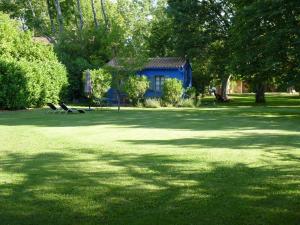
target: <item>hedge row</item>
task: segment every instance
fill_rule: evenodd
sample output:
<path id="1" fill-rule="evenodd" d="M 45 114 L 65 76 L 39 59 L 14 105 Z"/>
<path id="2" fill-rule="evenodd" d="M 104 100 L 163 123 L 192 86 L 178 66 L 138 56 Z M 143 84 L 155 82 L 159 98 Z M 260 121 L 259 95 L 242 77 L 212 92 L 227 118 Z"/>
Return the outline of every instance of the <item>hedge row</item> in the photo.
<path id="1" fill-rule="evenodd" d="M 11 60 L 9 61 L 0 59 L 0 108 L 7 109 L 20 109 L 30 107 L 38 107 L 44 105 L 48 102 L 57 102 L 64 95 L 64 91 L 67 87 L 67 75 L 64 66 L 59 63 L 53 62 L 29 61 L 23 60 L 17 61 Z"/>
<path id="2" fill-rule="evenodd" d="M 20 30 L 17 22 L 11 19 L 6 15 L 0 12 L 0 109 L 20 109 L 30 107 L 38 107 L 43 105 L 48 102 L 57 102 L 63 96 L 68 84 L 66 68 L 58 60 L 52 46 L 34 42 L 30 32 Z"/>

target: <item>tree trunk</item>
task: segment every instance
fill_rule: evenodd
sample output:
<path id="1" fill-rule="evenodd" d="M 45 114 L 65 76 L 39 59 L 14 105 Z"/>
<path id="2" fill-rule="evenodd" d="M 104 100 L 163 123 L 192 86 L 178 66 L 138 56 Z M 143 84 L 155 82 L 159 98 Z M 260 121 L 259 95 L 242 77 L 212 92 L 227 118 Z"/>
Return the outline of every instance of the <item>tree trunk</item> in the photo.
<path id="1" fill-rule="evenodd" d="M 77 20 L 78 14 L 79 13 L 75 10 L 77 10 L 75 5 L 73 5 L 73 9 L 75 13 L 74 19 L 75 25 L 76 23 L 77 30 L 81 31 L 80 26 L 80 24 L 78 24 L 78 18 Z"/>
<path id="2" fill-rule="evenodd" d="M 36 15 L 33 7 L 32 4 L 31 0 L 28 0 L 28 4 L 30 9 L 32 13 L 33 18 L 35 18 Z"/>
<path id="3" fill-rule="evenodd" d="M 264 103 L 266 102 L 265 97 L 265 84 L 261 82 L 259 83 L 257 83 L 256 86 L 256 96 L 255 94 L 256 99 L 256 103 Z"/>
<path id="4" fill-rule="evenodd" d="M 221 95 L 224 100 L 228 99 L 228 87 L 231 75 L 227 76 L 224 76 L 222 80 L 221 81 Z"/>
<path id="5" fill-rule="evenodd" d="M 106 16 L 105 4 L 105 0 L 100 0 L 101 5 L 102 13 L 104 20 L 105 24 L 105 28 L 108 29 L 109 28 L 107 14 Z"/>
<path id="6" fill-rule="evenodd" d="M 54 0 L 55 7 L 57 12 L 57 19 L 59 26 L 60 33 L 62 33 L 64 29 L 63 24 L 63 17 L 60 5 L 59 0 Z"/>
<path id="7" fill-rule="evenodd" d="M 117 90 L 117 100 L 118 108 L 118 112 L 120 112 L 120 108 L 121 102 L 120 104 L 121 99 L 120 95 L 120 91 Z"/>
<path id="8" fill-rule="evenodd" d="M 95 4 L 95 0 L 91 0 L 91 3 L 93 15 L 94 20 L 95 28 L 98 29 L 99 24 L 98 24 L 96 11 Z"/>
<path id="9" fill-rule="evenodd" d="M 48 0 L 46 1 L 47 5 L 48 13 L 50 21 L 52 34 L 55 34 L 56 30 L 53 17 L 52 16 L 50 5 L 50 0 Z"/>
<path id="10" fill-rule="evenodd" d="M 79 27 L 80 31 L 82 31 L 84 22 L 83 19 L 83 15 L 80 1 L 81 0 L 77 0 L 77 8 L 79 15 Z"/>

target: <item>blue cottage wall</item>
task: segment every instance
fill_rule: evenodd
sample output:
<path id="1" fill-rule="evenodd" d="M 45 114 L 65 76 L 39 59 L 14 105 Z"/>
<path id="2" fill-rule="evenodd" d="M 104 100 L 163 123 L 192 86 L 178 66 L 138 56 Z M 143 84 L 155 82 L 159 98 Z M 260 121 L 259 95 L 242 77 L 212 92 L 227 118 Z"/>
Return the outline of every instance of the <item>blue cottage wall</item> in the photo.
<path id="1" fill-rule="evenodd" d="M 154 84 L 156 75 L 157 76 L 163 76 L 166 78 L 175 78 L 181 81 L 183 85 L 184 88 L 191 87 L 192 83 L 192 73 L 191 68 L 189 64 L 187 64 L 183 67 L 178 69 L 170 68 L 159 69 L 157 68 L 150 68 L 142 70 L 138 72 L 138 75 L 144 75 L 147 77 L 151 84 Z M 160 92 L 158 92 L 153 89 L 154 85 L 150 85 L 150 89 L 146 92 L 145 96 L 148 97 L 159 97 L 163 94 Z"/>
<path id="2" fill-rule="evenodd" d="M 147 97 L 159 97 L 163 94 L 160 92 L 158 92 L 154 90 L 155 77 L 158 76 L 163 76 L 166 78 L 175 78 L 183 82 L 184 72 L 176 69 L 144 69 L 137 74 L 141 75 L 145 75 L 148 79 L 150 82 L 150 87 L 147 91 L 145 95 Z"/>
<path id="3" fill-rule="evenodd" d="M 147 77 L 150 82 L 150 87 L 147 91 L 145 95 L 145 97 L 161 97 L 162 93 L 154 90 L 155 76 L 163 76 L 166 78 L 175 78 L 181 81 L 184 89 L 192 86 L 192 69 L 189 63 L 186 63 L 183 67 L 177 68 L 150 68 L 144 69 L 138 72 L 137 71 L 137 75 L 143 75 Z M 114 89 L 110 89 L 107 94 L 108 97 L 114 99 L 116 98 L 116 94 Z"/>

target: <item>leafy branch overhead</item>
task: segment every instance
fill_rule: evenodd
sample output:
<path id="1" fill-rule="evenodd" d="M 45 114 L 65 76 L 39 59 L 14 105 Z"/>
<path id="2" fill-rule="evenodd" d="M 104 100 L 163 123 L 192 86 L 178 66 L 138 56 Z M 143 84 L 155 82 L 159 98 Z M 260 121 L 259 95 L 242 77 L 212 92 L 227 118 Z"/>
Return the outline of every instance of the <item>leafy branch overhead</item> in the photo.
<path id="1" fill-rule="evenodd" d="M 222 97 L 227 99 L 227 90 L 230 79 L 242 79 L 252 85 L 251 91 L 256 92 L 256 102 L 265 102 L 264 94 L 269 85 L 275 82 L 277 86 L 285 87 L 292 86 L 300 88 L 300 43 L 300 0 L 262 0 L 258 1 L 226 0 L 161 0 L 157 1 L 149 0 L 138 1 L 132 0 L 28 0 L 8 1 L 0 1 L 0 11 L 8 15 L 19 22 L 17 26 L 25 32 L 30 30 L 34 36 L 47 38 L 54 46 L 54 50 L 59 59 L 67 68 L 69 85 L 68 92 L 68 99 L 78 99 L 82 97 L 82 71 L 103 68 L 112 58 L 125 59 L 121 64 L 126 68 L 129 74 L 143 65 L 143 60 L 152 57 L 177 57 L 188 58 L 193 66 L 193 84 L 196 88 L 198 93 L 204 94 L 210 84 L 220 84 Z M 5 35 L 7 31 L 2 31 L 0 36 L 9 42 Z M 1 46 L 4 50 L 8 46 Z M 126 58 L 133 59 L 126 62 Z M 119 70 L 115 73 L 122 74 Z"/>

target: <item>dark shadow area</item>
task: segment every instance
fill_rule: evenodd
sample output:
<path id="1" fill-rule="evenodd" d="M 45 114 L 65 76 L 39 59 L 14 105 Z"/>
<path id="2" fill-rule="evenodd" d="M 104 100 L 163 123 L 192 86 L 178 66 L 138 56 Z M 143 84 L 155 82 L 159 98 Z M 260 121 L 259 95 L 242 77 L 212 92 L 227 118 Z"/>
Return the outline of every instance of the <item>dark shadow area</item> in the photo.
<path id="1" fill-rule="evenodd" d="M 24 112 L 4 112 L 0 114 L 0 126 L 11 126 L 28 126 L 62 128 L 60 127 L 115 126 L 116 132 L 119 127 L 184 130 L 189 131 L 212 131 L 207 138 L 195 132 L 193 137 L 172 139 L 150 140 L 150 135 L 141 140 L 123 140 L 123 144 L 132 148 L 151 145 L 158 147 L 157 154 L 130 153 L 103 152 L 99 149 L 90 148 L 62 149 L 49 149 L 48 153 L 34 151 L 22 154 L 4 153 L 0 159 L 0 225 L 59 225 L 82 224 L 86 225 L 103 224 L 125 224 L 136 225 L 145 224 L 216 225 L 252 225 L 281 224 L 298 225 L 300 220 L 300 160 L 298 150 L 300 146 L 300 106 L 284 107 L 252 107 L 218 106 L 195 109 L 124 109 L 119 113 L 115 110 L 105 109 L 88 113 L 84 115 L 48 114 L 43 110 L 35 110 Z M 233 151 L 242 150 L 262 149 L 261 159 L 257 158 L 255 164 L 237 163 L 230 161 L 210 162 L 174 154 L 170 155 L 160 154 L 159 149 L 165 146 L 180 150 L 201 149 L 201 148 L 214 149 L 227 148 Z M 235 131 L 233 136 L 228 135 L 227 131 Z M 272 130 L 264 134 L 263 130 Z M 218 137 L 217 132 L 223 133 Z M 294 150 L 284 151 L 289 148 Z"/>
<path id="2" fill-rule="evenodd" d="M 205 138 L 201 137 L 193 138 L 183 138 L 173 139 L 165 140 L 167 139 L 157 140 L 125 140 L 124 142 L 132 144 L 143 145 L 149 145 L 170 146 L 175 148 L 184 149 L 192 148 L 201 150 L 203 148 L 223 149 L 238 150 L 261 149 L 278 149 L 284 150 L 288 148 L 296 149 L 300 149 L 300 133 L 297 135 L 290 135 L 281 134 L 283 135 L 265 134 L 250 134 L 236 135 L 232 137 L 213 137 Z"/>
<path id="3" fill-rule="evenodd" d="M 85 126 L 108 125 L 114 125 L 126 127 L 156 128 L 169 129 L 180 129 L 200 131 L 211 130 L 232 130 L 255 129 L 276 129 L 294 131 L 299 131 L 300 115 L 300 108 L 285 108 L 255 107 L 245 108 L 229 107 L 217 108 L 183 109 L 164 109 L 160 110 L 128 109 L 124 108 L 119 114 L 116 110 L 105 109 L 87 113 L 83 115 L 48 114 L 43 110 L 35 110 L 26 112 L 6 113 L 2 113 L 0 119 L 0 125 L 11 126 L 31 125 L 45 127 L 76 127 Z"/>
<path id="4" fill-rule="evenodd" d="M 295 225 L 300 223 L 300 209 L 299 178 L 300 168 L 299 161 L 287 164 L 254 167 L 250 165 L 240 163 L 231 165 L 219 163 L 206 164 L 198 161 L 184 160 L 166 155 L 142 154 L 101 154 L 95 149 L 70 149 L 70 154 L 48 153 L 34 155 L 30 157 L 20 154 L 9 154 L 4 159 L 0 159 L 0 169 L 3 174 L 9 174 L 20 177 L 12 183 L 8 177 L 6 182 L 0 184 L 0 224 L 23 225 L 54 224 L 58 225 L 81 224 L 179 224 L 210 224 L 243 225 L 284 224 Z M 76 159 L 71 153 L 75 151 L 79 151 L 93 157 L 85 159 Z M 294 157 L 291 155 L 278 155 L 278 157 Z M 91 161 L 95 162 L 96 167 L 91 167 Z"/>
<path id="5" fill-rule="evenodd" d="M 298 95 L 287 95 L 283 93 L 270 93 L 266 95 L 266 103 L 264 104 L 259 104 L 255 103 L 255 94 L 253 93 L 247 93 L 249 94 L 243 93 L 245 94 L 230 94 L 229 96 L 230 102 L 223 103 L 217 102 L 213 103 L 218 105 L 219 106 L 257 106 L 261 105 L 274 107 L 275 106 L 285 106 L 283 107 L 298 106 L 299 108 L 300 102 L 300 96 Z M 213 96 L 207 96 L 202 101 L 204 105 L 211 104 L 215 101 L 215 97 Z"/>

